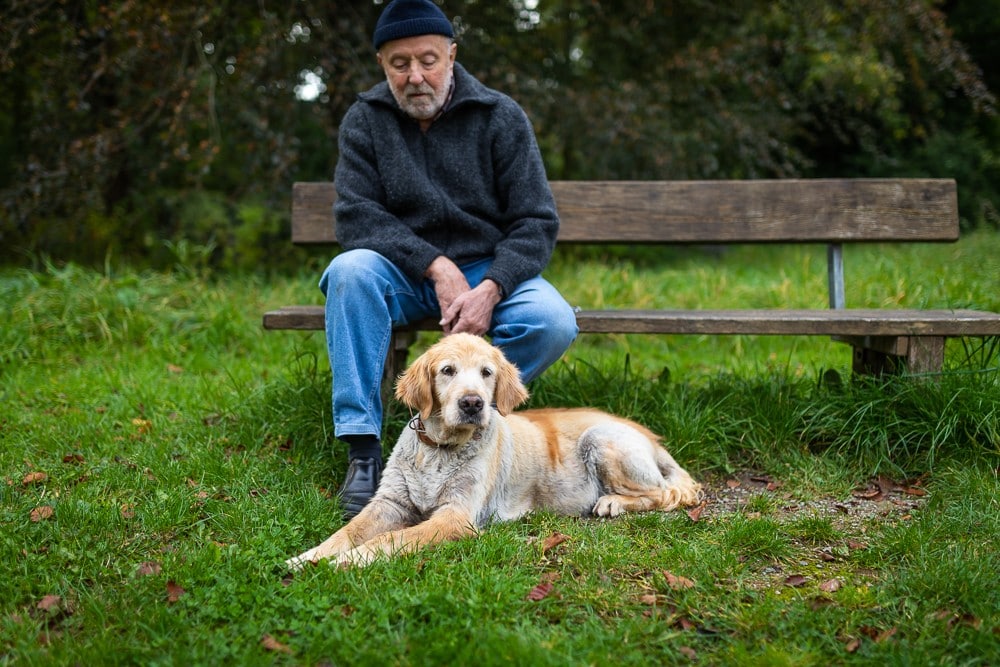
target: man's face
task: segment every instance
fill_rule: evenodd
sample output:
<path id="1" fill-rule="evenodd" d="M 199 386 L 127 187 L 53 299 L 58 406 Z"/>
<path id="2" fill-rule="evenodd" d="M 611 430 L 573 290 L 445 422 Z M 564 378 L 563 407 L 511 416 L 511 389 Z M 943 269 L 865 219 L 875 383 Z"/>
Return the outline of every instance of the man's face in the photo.
<path id="1" fill-rule="evenodd" d="M 438 35 L 422 35 L 390 41 L 383 45 L 377 55 L 378 62 L 383 69 L 393 95 L 402 110 L 415 119 L 427 121 L 434 118 L 446 102 L 453 77 L 453 68 L 457 47 L 449 38 Z"/>

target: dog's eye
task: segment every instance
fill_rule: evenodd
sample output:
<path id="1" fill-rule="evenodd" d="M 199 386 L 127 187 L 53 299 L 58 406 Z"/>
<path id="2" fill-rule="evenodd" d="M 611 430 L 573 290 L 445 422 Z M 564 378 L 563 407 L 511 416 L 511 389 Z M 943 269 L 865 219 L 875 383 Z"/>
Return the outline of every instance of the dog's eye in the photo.
<path id="1" fill-rule="evenodd" d="M 442 367 L 440 372 L 442 375 L 449 376 L 453 376 L 456 372 L 454 367 L 450 365 Z"/>
<path id="2" fill-rule="evenodd" d="M 494 373 L 493 369 L 486 367 L 485 367 L 481 369 L 481 374 L 483 378 L 487 378 L 491 377 Z"/>

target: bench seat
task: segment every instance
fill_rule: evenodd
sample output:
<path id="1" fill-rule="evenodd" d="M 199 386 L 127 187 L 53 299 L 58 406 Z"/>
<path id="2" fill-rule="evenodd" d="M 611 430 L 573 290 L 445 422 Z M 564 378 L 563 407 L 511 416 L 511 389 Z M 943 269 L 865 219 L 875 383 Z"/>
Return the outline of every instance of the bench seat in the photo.
<path id="1" fill-rule="evenodd" d="M 965 310 L 857 309 L 805 309 L 671 310 L 602 309 L 577 311 L 577 322 L 582 333 L 615 333 L 705 335 L 815 335 L 838 336 L 990 336 L 1000 330 L 1000 313 Z M 272 330 L 321 330 L 325 329 L 323 307 L 318 305 L 284 306 L 264 314 L 263 327 Z M 434 321 L 426 320 L 399 329 L 416 331 L 436 329 Z"/>

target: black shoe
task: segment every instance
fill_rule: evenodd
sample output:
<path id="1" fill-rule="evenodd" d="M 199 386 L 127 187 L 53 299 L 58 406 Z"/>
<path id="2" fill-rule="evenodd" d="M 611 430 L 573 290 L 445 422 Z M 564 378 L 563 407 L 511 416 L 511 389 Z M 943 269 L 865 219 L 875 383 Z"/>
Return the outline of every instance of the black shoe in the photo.
<path id="1" fill-rule="evenodd" d="M 344 519 L 350 519 L 357 515 L 375 494 L 379 484 L 383 466 L 381 458 L 356 458 L 350 460 L 344 483 L 338 493 L 343 511 Z"/>

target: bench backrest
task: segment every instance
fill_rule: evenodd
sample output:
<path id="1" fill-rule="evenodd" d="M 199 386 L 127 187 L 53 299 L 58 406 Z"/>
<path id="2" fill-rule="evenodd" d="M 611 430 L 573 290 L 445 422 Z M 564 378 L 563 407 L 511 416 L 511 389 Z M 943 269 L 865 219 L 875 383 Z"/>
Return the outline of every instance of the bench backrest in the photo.
<path id="1" fill-rule="evenodd" d="M 956 241 L 959 235 L 956 183 L 951 179 L 786 179 L 729 181 L 551 181 L 561 220 L 559 241 L 566 243 L 623 243 L 632 244 L 675 243 L 811 242 L 824 243 L 903 241 Z M 292 239 L 295 244 L 327 244 L 336 242 L 332 207 L 336 197 L 333 182 L 300 182 L 293 185 Z"/>

